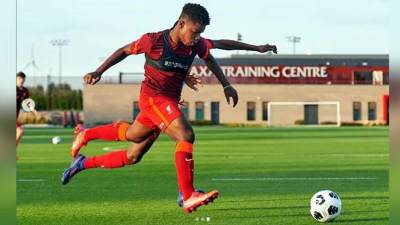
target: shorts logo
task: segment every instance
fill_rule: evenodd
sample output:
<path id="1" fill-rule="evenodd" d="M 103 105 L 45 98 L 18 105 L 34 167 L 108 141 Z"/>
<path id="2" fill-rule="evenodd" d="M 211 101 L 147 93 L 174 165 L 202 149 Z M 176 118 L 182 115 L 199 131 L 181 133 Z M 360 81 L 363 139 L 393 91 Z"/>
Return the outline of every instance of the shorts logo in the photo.
<path id="1" fill-rule="evenodd" d="M 172 114 L 173 112 L 170 106 L 171 105 L 167 105 L 166 110 L 168 113 L 168 114 Z"/>
<path id="2" fill-rule="evenodd" d="M 159 126 L 161 130 L 164 126 L 164 123 L 162 121 L 159 125 Z"/>

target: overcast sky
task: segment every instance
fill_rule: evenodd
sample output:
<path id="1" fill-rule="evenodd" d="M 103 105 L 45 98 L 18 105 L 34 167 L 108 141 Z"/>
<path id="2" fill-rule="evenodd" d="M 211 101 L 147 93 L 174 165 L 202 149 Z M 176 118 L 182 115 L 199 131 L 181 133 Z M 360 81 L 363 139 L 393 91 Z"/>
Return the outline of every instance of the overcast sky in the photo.
<path id="1" fill-rule="evenodd" d="M 15 32 L 15 23 L 17 27 L 17 70 L 21 70 L 32 58 L 32 48 L 34 51 L 35 59 L 42 72 L 35 75 L 58 75 L 58 48 L 51 45 L 50 41 L 54 39 L 69 39 L 69 44 L 62 49 L 62 73 L 66 76 L 81 76 L 97 68 L 102 60 L 118 48 L 138 38 L 144 33 L 158 31 L 168 28 L 175 22 L 183 6 L 187 1 L 174 0 L 162 1 L 102 0 L 18 0 L 17 9 L 17 19 L 14 23 L 1 24 L 1 30 Z M 282 0 L 278 1 L 260 0 L 234 1 L 222 0 L 192 1 L 206 6 L 211 18 L 211 23 L 203 33 L 203 37 L 214 39 L 227 38 L 235 40 L 239 31 L 243 36 L 243 41 L 256 44 L 268 43 L 277 45 L 280 54 L 292 54 L 292 46 L 285 37 L 292 35 L 301 36 L 301 41 L 297 46 L 297 53 L 328 54 L 389 54 L 388 32 L 389 2 L 382 0 L 338 0 L 334 1 L 312 0 Z M 142 72 L 144 57 L 140 55 L 130 57 L 110 70 L 105 74 L 116 75 L 119 71 L 130 72 Z M 3 8 L 0 12 L 8 18 L 15 18 L 15 11 L 9 9 L 15 9 L 15 1 L 8 1 L 9 7 Z M 10 62 L 9 56 L 3 54 L 15 52 L 15 44 L 5 45 L 6 51 L 2 51 L 2 59 L 0 66 Z M 218 57 L 227 57 L 236 51 L 212 50 L 213 54 Z M 16 43 L 12 36 L 1 36 L 1 42 Z M 26 73 L 32 73 L 33 69 L 27 69 Z"/>

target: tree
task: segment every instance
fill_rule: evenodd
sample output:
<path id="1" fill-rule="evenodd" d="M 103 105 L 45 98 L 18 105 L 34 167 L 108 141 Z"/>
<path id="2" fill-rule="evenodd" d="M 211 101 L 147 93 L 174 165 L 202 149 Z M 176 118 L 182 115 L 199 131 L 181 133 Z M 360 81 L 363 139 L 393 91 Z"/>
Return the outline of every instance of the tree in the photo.
<path id="1" fill-rule="evenodd" d="M 50 83 L 47 87 L 47 91 L 40 85 L 29 87 L 31 98 L 35 100 L 36 104 L 36 108 L 39 110 L 82 110 L 82 90 L 79 89 L 77 90 L 72 89 L 70 85 L 65 83 L 56 85 L 54 83 Z"/>

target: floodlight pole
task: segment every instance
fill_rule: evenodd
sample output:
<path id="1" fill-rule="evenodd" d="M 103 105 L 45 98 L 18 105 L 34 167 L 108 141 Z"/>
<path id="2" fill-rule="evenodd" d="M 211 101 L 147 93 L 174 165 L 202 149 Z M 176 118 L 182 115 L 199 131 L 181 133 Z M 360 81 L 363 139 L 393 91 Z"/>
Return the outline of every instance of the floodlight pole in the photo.
<path id="1" fill-rule="evenodd" d="M 59 57 L 58 55 L 59 61 L 59 84 L 61 84 L 62 78 L 62 47 L 68 45 L 68 44 L 70 41 L 71 40 L 63 39 L 54 39 L 50 41 L 53 46 L 58 46 L 59 52 Z"/>
<path id="2" fill-rule="evenodd" d="M 288 41 L 293 43 L 293 55 L 297 54 L 296 53 L 296 43 L 299 43 L 301 39 L 301 37 L 297 36 L 288 36 L 286 37 Z"/>

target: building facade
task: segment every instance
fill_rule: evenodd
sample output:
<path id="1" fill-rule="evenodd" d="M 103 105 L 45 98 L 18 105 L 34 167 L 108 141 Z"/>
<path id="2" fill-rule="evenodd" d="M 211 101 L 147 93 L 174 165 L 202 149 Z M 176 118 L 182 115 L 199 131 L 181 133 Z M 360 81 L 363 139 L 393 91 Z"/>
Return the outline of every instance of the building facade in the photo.
<path id="1" fill-rule="evenodd" d="M 183 104 L 181 108 L 186 117 L 192 121 L 210 121 L 214 124 L 225 123 L 284 125 L 304 124 L 308 125 L 345 123 L 384 124 L 389 120 L 388 110 L 389 98 L 389 55 L 234 55 L 229 58 L 217 59 L 225 75 L 238 92 L 239 96 L 239 104 L 234 108 L 228 104 L 225 98 L 222 87 L 201 60 L 195 60 L 194 64 L 191 69 L 191 74 L 201 77 L 203 85 L 197 93 L 185 86 L 182 95 Z M 94 86 L 84 86 L 84 105 L 85 123 L 92 125 L 114 121 L 118 119 L 132 121 L 139 112 L 138 103 L 140 88 L 140 83 L 124 83 L 121 78 L 119 83 L 101 83 Z M 276 105 L 277 102 L 285 104 Z"/>

